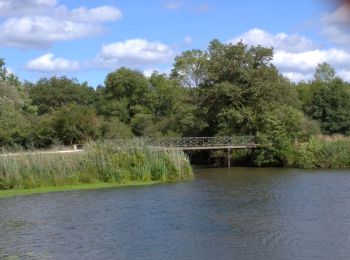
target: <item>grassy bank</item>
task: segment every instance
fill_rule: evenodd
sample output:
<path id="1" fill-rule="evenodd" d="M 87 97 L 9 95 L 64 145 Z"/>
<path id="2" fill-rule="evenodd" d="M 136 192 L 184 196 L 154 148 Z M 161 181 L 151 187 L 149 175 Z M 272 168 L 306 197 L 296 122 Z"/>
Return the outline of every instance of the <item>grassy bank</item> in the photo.
<path id="1" fill-rule="evenodd" d="M 132 187 L 141 186 L 152 185 L 160 183 L 159 181 L 139 182 L 129 182 L 121 184 L 111 183 L 103 183 L 85 184 L 66 186 L 55 186 L 45 187 L 30 189 L 18 189 L 4 190 L 0 190 L 0 198 L 5 198 L 19 196 L 33 195 L 36 194 L 56 192 L 70 191 L 79 190 L 87 190 L 100 189 L 113 188 Z"/>
<path id="2" fill-rule="evenodd" d="M 39 188 L 73 186 L 91 184 L 118 184 L 159 182 L 178 181 L 190 179 L 194 176 L 188 160 L 183 152 L 175 150 L 155 150 L 142 144 L 142 142 L 131 141 L 123 144 L 108 142 L 91 143 L 87 144 L 83 153 L 57 154 L 34 153 L 8 156 L 4 155 L 0 156 L 0 190 L 16 190 L 35 189 Z"/>

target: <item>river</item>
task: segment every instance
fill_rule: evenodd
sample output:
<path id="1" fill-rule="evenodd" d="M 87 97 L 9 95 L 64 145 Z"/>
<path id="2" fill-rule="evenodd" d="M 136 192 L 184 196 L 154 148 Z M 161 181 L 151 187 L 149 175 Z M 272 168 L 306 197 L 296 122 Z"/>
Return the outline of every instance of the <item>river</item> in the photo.
<path id="1" fill-rule="evenodd" d="M 302 170 L 286 169 L 223 168 L 195 170 L 196 179 L 188 182 L 139 187 L 66 192 L 0 199 L 0 258 L 19 259 L 323 259 L 350 259 L 350 170 Z"/>

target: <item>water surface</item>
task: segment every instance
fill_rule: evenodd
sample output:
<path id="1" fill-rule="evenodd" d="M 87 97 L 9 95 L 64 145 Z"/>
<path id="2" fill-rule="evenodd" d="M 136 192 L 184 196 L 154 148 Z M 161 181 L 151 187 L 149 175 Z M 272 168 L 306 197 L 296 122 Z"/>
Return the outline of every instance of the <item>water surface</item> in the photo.
<path id="1" fill-rule="evenodd" d="M 264 169 L 233 168 L 229 169 L 210 169 L 196 170 L 196 179 L 190 182 L 140 187 L 54 193 L 4 199 L 0 199 L 0 259 L 11 256 L 23 259 L 350 259 L 350 171 L 319 170 Z"/>

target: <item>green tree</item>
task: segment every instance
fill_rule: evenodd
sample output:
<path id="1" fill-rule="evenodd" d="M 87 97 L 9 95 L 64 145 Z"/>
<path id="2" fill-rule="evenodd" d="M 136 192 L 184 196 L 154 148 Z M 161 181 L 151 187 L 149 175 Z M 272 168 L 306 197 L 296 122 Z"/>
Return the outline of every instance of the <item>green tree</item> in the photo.
<path id="1" fill-rule="evenodd" d="M 31 126 L 29 124 L 26 113 L 24 110 L 26 102 L 23 93 L 21 93 L 17 86 L 12 85 L 6 81 L 0 81 L 0 145 L 3 146 L 16 145 L 25 146 L 29 145 L 30 141 Z"/>
<path id="2" fill-rule="evenodd" d="M 317 81 L 325 82 L 328 83 L 335 79 L 335 75 L 336 76 L 334 68 L 331 67 L 331 65 L 325 62 L 324 63 L 318 64 L 314 74 L 314 79 Z"/>
<path id="3" fill-rule="evenodd" d="M 104 139 L 110 139 L 127 138 L 131 138 L 134 136 L 130 127 L 124 123 L 120 121 L 118 117 L 111 117 L 101 122 L 101 137 Z"/>
<path id="4" fill-rule="evenodd" d="M 7 70 L 5 64 L 5 60 L 2 58 L 0 58 L 0 80 L 5 81 L 7 76 Z"/>
<path id="5" fill-rule="evenodd" d="M 74 103 L 81 105 L 93 105 L 96 101 L 96 94 L 93 88 L 88 86 L 87 82 L 80 83 L 75 79 L 70 79 L 64 76 L 60 77 L 43 78 L 39 80 L 35 83 L 26 83 L 25 86 L 28 90 L 32 103 L 38 107 L 38 114 L 41 115 L 55 110 L 66 105 Z"/>
<path id="6" fill-rule="evenodd" d="M 307 119 L 302 112 L 289 106 L 282 106 L 273 111 L 265 113 L 262 118 L 263 123 L 257 134 L 258 143 L 264 144 L 264 149 L 260 149 L 255 152 L 254 163 L 259 166 L 285 166 L 292 160 L 293 152 L 293 144 L 300 141 L 305 142 L 312 135 L 319 134 L 319 129 L 317 124 Z"/>
<path id="7" fill-rule="evenodd" d="M 146 77 L 141 73 L 137 71 L 132 70 L 125 68 L 121 68 L 116 71 L 108 74 L 105 83 L 105 91 L 108 99 L 123 100 L 127 100 L 128 104 L 127 103 L 128 108 L 134 105 L 146 105 L 147 101 L 146 96 L 150 89 L 150 85 Z"/>
<path id="8" fill-rule="evenodd" d="M 91 140 L 95 140 L 99 138 L 101 134 L 101 121 L 97 116 L 94 108 L 90 106 L 79 105 L 75 104 L 70 104 L 59 109 L 53 113 L 52 124 L 54 130 L 55 136 L 65 144 L 70 145 L 78 143 L 82 143 Z"/>
<path id="9" fill-rule="evenodd" d="M 133 116 L 138 113 L 149 113 L 148 105 L 149 105 L 148 95 L 150 91 L 150 84 L 147 78 L 140 72 L 125 68 L 121 68 L 108 74 L 105 81 L 105 87 L 100 89 L 99 101 L 97 106 L 99 114 L 109 117 L 110 116 L 117 116 L 123 123 L 130 124 Z"/>
<path id="10" fill-rule="evenodd" d="M 180 55 L 175 58 L 175 63 L 171 73 L 171 77 L 178 80 L 186 87 L 196 87 L 200 86 L 205 83 L 207 77 L 208 57 L 207 53 L 200 50 L 191 50 L 184 52 Z"/>
<path id="11" fill-rule="evenodd" d="M 206 127 L 202 130 L 201 135 L 208 135 L 253 134 L 258 131 L 261 124 L 261 115 L 266 111 L 271 111 L 282 105 L 289 105 L 298 109 L 300 108 L 298 94 L 289 81 L 279 74 L 278 70 L 271 63 L 273 56 L 273 49 L 260 47 L 249 47 L 243 43 L 233 44 L 224 44 L 217 40 L 213 40 L 206 51 L 200 55 L 204 57 L 202 64 L 202 79 L 198 89 L 193 90 L 194 98 L 198 104 L 198 112 L 194 112 L 199 116 L 201 120 L 205 120 Z M 185 53 L 177 58 L 174 67 L 182 67 L 185 59 L 187 68 L 199 68 L 198 59 L 188 58 L 189 54 Z M 192 78 L 191 70 L 182 70 L 178 73 L 186 78 Z"/>
<path id="12" fill-rule="evenodd" d="M 349 84 L 345 83 L 339 79 L 337 79 L 327 83 L 317 82 L 312 83 L 311 87 L 313 90 L 311 99 L 309 103 L 305 105 L 305 111 L 308 116 L 314 120 L 319 121 L 323 134 L 333 134 L 337 133 L 342 134 L 350 134 L 350 88 Z"/>

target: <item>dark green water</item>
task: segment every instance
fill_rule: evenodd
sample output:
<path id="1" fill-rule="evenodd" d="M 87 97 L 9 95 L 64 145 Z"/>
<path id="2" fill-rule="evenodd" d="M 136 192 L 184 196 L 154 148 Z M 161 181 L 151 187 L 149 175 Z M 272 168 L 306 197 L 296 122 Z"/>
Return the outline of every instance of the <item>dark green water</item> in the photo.
<path id="1" fill-rule="evenodd" d="M 0 259 L 16 255 L 20 259 L 350 259 L 350 171 L 322 170 L 258 169 L 240 168 L 196 170 L 196 179 L 190 182 L 142 187 L 56 193 L 4 199 L 0 199 Z"/>

